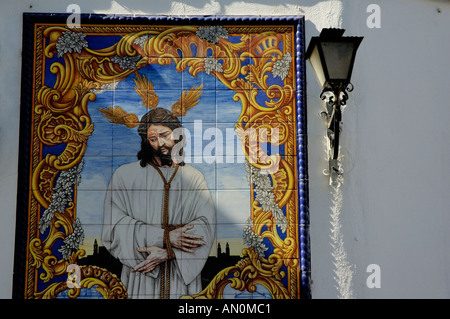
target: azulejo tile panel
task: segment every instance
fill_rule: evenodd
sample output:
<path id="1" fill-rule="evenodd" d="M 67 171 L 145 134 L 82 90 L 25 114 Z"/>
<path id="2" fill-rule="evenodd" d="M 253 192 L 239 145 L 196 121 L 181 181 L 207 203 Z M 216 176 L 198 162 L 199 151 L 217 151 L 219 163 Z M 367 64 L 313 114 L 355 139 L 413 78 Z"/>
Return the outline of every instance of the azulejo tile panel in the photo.
<path id="1" fill-rule="evenodd" d="M 295 299 L 309 296 L 308 185 L 306 153 L 304 78 L 304 21 L 302 17 L 137 17 L 124 19 L 99 15 L 83 15 L 80 28 L 68 28 L 65 14 L 24 14 L 24 39 L 20 160 L 14 288 L 14 298 L 176 298 L 197 299 L 246 298 Z"/>

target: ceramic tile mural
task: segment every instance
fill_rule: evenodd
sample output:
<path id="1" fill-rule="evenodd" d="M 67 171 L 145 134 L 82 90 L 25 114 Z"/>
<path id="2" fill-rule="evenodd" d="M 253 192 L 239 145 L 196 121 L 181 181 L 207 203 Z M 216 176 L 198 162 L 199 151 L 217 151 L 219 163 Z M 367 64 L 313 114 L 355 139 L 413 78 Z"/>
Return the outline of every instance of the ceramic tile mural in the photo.
<path id="1" fill-rule="evenodd" d="M 15 298 L 120 298 L 295 299 L 309 296 L 309 261 L 304 72 L 304 22 L 302 17 L 122 17 L 99 15 L 82 15 L 80 28 L 68 28 L 64 14 L 24 14 L 21 133 L 14 289 Z"/>

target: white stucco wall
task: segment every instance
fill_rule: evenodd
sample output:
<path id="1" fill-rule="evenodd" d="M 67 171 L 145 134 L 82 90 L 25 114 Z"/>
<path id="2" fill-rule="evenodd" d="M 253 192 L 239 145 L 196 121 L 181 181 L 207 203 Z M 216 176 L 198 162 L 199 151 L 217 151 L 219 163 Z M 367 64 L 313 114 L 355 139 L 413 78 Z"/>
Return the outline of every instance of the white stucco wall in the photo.
<path id="1" fill-rule="evenodd" d="M 191 15 L 285 15 L 300 14 L 306 16 L 306 42 L 326 27 L 341 27 L 347 30 L 345 34 L 365 37 L 357 55 L 352 81 L 355 86 L 343 115 L 342 147 L 344 175 L 344 182 L 341 188 L 342 206 L 333 216 L 340 217 L 341 233 L 352 280 L 348 292 L 356 298 L 450 298 L 450 277 L 447 265 L 450 261 L 450 233 L 448 229 L 450 225 L 450 170 L 448 165 L 450 156 L 450 130 L 446 124 L 450 116 L 448 97 L 450 66 L 450 2 L 417 0 L 352 1 L 272 0 L 234 1 L 230 0 L 162 1 L 101 0 L 97 1 L 48 1 L 0 0 L 0 131 L 0 298 L 10 298 L 12 289 L 16 205 L 18 142 L 20 107 L 22 12 L 65 12 L 68 4 L 76 2 L 84 13 L 115 13 Z M 322 107 L 317 82 L 308 64 L 307 83 L 310 196 L 312 292 L 313 298 L 337 298 L 339 293 L 335 279 L 334 255 L 331 240 L 333 192 L 322 172 L 326 167 L 324 140 L 325 127 L 319 113 Z M 379 264 L 381 272 L 381 287 L 369 289 L 366 284 L 367 274 L 366 269 L 369 264 Z M 366 21 L 370 13 L 366 12 L 367 6 L 375 2 L 381 7 L 381 28 L 368 28 Z"/>

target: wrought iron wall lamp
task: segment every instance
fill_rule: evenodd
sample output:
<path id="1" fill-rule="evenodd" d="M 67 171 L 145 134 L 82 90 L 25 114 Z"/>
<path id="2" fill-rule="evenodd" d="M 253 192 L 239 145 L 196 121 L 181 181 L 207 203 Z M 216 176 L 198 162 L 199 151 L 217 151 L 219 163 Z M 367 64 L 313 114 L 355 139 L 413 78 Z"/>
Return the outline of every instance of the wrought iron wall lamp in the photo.
<path id="1" fill-rule="evenodd" d="M 306 53 L 306 57 L 310 62 L 322 90 L 320 98 L 326 101 L 325 110 L 321 114 L 326 121 L 327 125 L 327 134 L 329 145 L 329 166 L 328 170 L 330 177 L 330 184 L 335 184 L 338 176 L 342 173 L 338 166 L 339 144 L 340 127 L 342 118 L 342 107 L 345 106 L 348 98 L 348 92 L 353 91 L 353 86 L 350 81 L 356 52 L 363 38 L 364 37 L 343 37 L 344 29 L 323 29 L 318 37 L 312 37 Z"/>

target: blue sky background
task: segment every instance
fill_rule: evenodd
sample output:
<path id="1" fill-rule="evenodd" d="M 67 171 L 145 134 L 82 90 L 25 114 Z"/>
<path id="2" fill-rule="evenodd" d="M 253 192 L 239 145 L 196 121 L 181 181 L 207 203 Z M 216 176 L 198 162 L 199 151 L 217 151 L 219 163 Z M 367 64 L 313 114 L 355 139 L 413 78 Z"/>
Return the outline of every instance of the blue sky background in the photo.
<path id="1" fill-rule="evenodd" d="M 178 73 L 173 62 L 170 66 L 151 65 L 138 71 L 152 81 L 159 98 L 159 107 L 169 108 L 179 98 L 183 89 L 204 84 L 200 103 L 188 112 L 187 116 L 181 119 L 184 127 L 188 130 L 188 136 L 186 150 L 188 156 L 185 161 L 200 170 L 205 176 L 217 207 L 218 239 L 242 238 L 243 225 L 250 214 L 250 192 L 243 163 L 243 155 L 236 137 L 230 136 L 241 110 L 241 103 L 233 101 L 234 92 L 227 89 L 211 75 L 200 72 L 196 78 L 186 72 Z M 82 175 L 82 179 L 77 191 L 77 215 L 80 219 L 87 237 L 94 236 L 100 238 L 103 213 L 103 198 L 112 173 L 120 165 L 138 160 L 136 155 L 140 148 L 140 139 L 136 128 L 130 129 L 123 126 L 109 123 L 97 109 L 111 106 L 119 106 L 128 112 L 135 113 L 139 118 L 149 110 L 142 105 L 142 100 L 134 90 L 134 73 L 117 85 L 116 89 L 98 94 L 96 100 L 89 103 L 89 112 L 94 125 L 94 133 L 89 137 Z M 207 163 L 204 158 L 199 157 L 206 148 L 222 148 L 226 152 L 225 144 L 227 142 L 234 141 L 234 151 L 231 158 L 228 158 L 230 162 L 217 162 Z M 215 146 L 215 136 L 219 137 Z M 221 136 L 224 142 L 219 142 Z"/>

